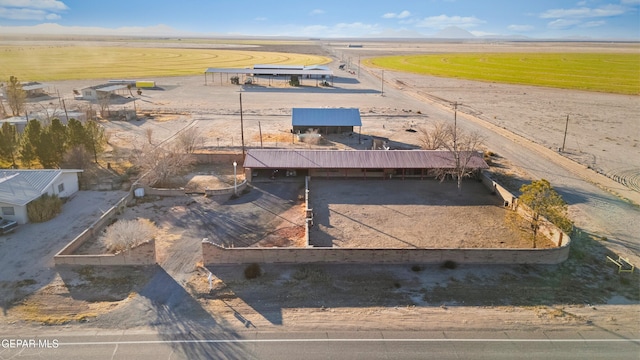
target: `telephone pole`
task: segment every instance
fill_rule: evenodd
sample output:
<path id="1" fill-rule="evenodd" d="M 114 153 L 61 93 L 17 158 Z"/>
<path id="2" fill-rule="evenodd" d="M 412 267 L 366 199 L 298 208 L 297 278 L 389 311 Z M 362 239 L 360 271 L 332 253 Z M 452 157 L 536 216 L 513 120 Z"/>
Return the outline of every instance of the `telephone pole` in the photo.
<path id="1" fill-rule="evenodd" d="M 242 152 L 243 160 L 244 162 L 245 154 L 245 149 L 244 134 L 243 119 L 242 100 L 242 93 L 240 93 L 240 110 L 241 130 L 241 134 Z"/>
<path id="2" fill-rule="evenodd" d="M 564 152 L 565 148 L 566 139 L 568 127 L 569 117 L 569 115 L 567 115 L 565 127 L 565 129 L 563 141 L 562 148 L 561 152 Z"/>

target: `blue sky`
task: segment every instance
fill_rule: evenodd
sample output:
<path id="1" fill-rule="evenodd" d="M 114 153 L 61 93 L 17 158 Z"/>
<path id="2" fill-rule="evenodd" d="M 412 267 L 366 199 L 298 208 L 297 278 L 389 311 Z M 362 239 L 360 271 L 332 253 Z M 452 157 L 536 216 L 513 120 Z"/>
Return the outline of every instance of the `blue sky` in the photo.
<path id="1" fill-rule="evenodd" d="M 0 33 L 55 33 L 120 35 L 199 36 L 234 35 L 257 36 L 292 36 L 329 38 L 352 37 L 418 37 L 435 35 L 444 28 L 454 25 L 475 35 L 519 35 L 539 39 L 577 38 L 640 40 L 640 0 L 486 0 L 376 0 L 364 1 L 340 0 L 307 1 L 185 0 L 180 1 L 154 0 L 0 0 Z"/>

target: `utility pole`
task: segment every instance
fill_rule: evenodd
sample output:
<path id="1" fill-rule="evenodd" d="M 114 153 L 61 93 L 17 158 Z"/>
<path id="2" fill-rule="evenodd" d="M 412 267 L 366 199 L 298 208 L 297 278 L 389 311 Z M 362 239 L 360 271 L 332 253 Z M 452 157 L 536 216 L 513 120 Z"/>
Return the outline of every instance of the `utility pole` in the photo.
<path id="1" fill-rule="evenodd" d="M 382 70 L 381 75 L 382 73 L 381 78 L 381 96 L 384 96 L 384 70 Z"/>
<path id="2" fill-rule="evenodd" d="M 360 74 L 360 54 L 358 57 L 358 70 L 357 77 L 359 80 Z"/>
<path id="3" fill-rule="evenodd" d="M 457 108 L 458 104 L 456 100 L 453 105 L 454 105 L 454 127 L 453 140 L 454 144 L 453 145 L 454 151 L 457 151 Z"/>
<path id="4" fill-rule="evenodd" d="M 241 132 L 242 152 L 243 160 L 244 162 L 245 154 L 245 150 L 244 133 L 243 120 L 242 101 L 242 93 L 240 93 L 240 112 L 241 128 Z"/>
<path id="5" fill-rule="evenodd" d="M 564 152 L 565 148 L 566 139 L 568 127 L 569 117 L 569 115 L 567 115 L 565 127 L 565 129 L 563 141 L 562 148 L 561 152 Z"/>
<path id="6" fill-rule="evenodd" d="M 260 140 L 260 144 L 261 146 L 259 147 L 263 148 L 263 139 L 262 135 L 261 124 L 259 120 L 259 126 Z"/>

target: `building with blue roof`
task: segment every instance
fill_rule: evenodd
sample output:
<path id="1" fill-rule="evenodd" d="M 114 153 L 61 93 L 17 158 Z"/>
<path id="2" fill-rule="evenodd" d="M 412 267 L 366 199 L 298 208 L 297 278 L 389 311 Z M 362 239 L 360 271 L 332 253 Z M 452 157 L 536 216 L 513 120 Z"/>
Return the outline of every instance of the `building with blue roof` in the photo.
<path id="1" fill-rule="evenodd" d="M 361 127 L 362 123 L 359 109 L 355 108 L 292 108 L 292 122 L 293 132 L 297 134 L 303 134 L 310 131 L 316 131 L 320 134 L 333 134 L 338 133 L 353 132 L 355 126 Z"/>

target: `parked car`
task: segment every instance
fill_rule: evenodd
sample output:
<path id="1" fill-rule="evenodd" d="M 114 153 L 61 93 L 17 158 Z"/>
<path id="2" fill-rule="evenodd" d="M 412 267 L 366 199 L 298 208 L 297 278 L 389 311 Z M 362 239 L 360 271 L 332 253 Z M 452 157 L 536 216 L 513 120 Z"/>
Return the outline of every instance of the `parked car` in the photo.
<path id="1" fill-rule="evenodd" d="M 0 235 L 1 235 L 12 232 L 18 225 L 16 221 L 10 220 L 6 220 L 1 217 L 0 218 Z"/>

